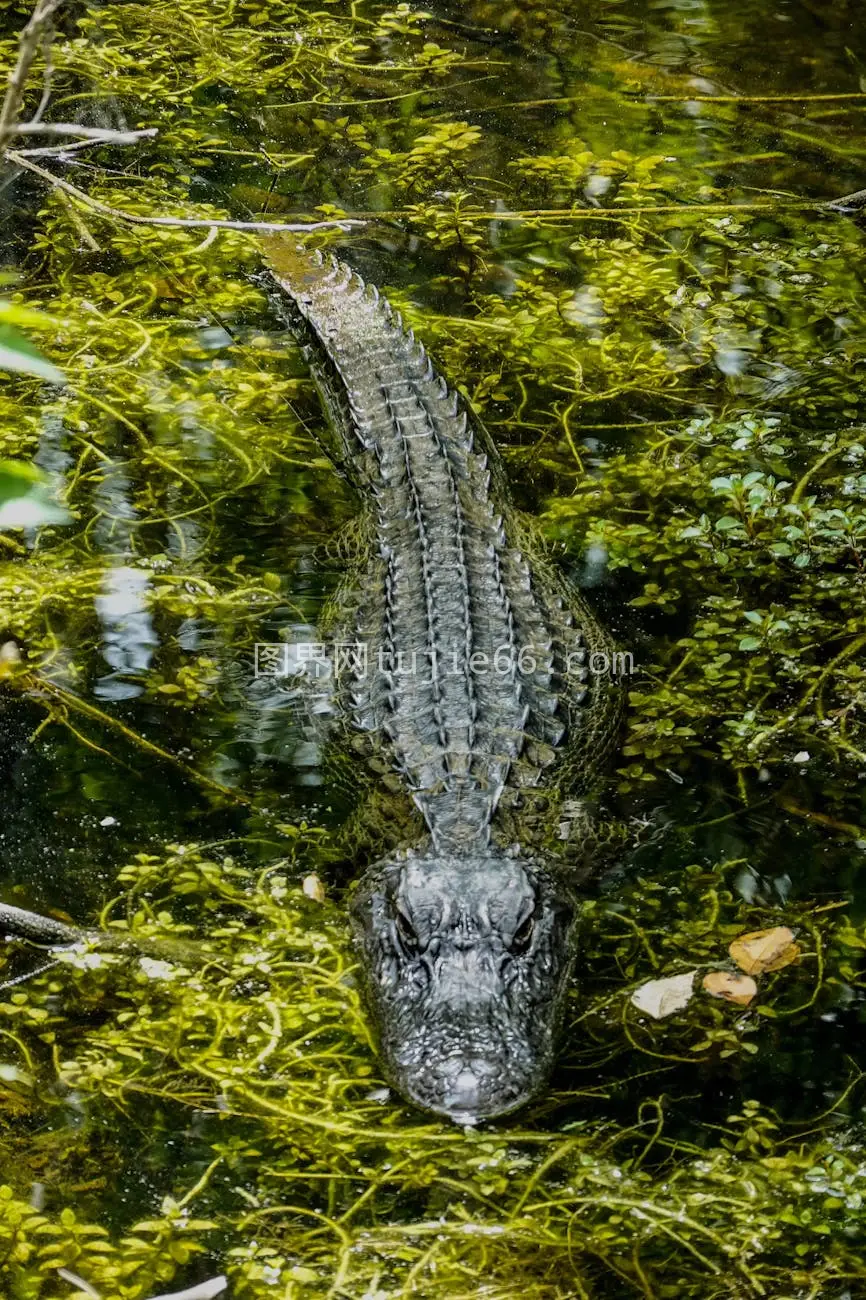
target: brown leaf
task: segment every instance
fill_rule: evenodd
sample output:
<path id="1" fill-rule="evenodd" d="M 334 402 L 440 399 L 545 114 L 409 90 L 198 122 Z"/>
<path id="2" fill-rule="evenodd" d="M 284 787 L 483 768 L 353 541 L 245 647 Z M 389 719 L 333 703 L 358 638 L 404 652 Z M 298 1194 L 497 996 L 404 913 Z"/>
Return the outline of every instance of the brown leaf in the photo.
<path id="1" fill-rule="evenodd" d="M 755 982 L 750 976 L 734 972 L 718 970 L 709 972 L 703 977 L 702 985 L 705 991 L 715 997 L 719 997 L 743 1006 L 747 1006 L 756 995 L 758 990 Z"/>
<path id="2" fill-rule="evenodd" d="M 766 930 L 751 932 L 740 936 L 729 945 L 728 953 L 736 964 L 747 974 L 752 975 L 778 970 L 796 960 L 801 951 L 799 945 L 793 942 L 793 933 L 788 927 L 780 926 Z"/>

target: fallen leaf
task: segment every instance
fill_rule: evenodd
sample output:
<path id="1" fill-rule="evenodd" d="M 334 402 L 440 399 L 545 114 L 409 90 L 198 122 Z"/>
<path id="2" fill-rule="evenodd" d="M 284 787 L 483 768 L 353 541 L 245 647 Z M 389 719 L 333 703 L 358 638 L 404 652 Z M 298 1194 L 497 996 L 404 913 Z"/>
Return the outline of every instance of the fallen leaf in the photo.
<path id="1" fill-rule="evenodd" d="M 696 969 L 685 973 L 647 982 L 631 994 L 631 1002 L 640 1010 L 657 1019 L 665 1018 L 686 1006 L 692 995 L 694 978 Z"/>
<path id="2" fill-rule="evenodd" d="M 317 902 L 323 902 L 325 897 L 325 890 L 324 885 L 320 878 L 315 874 L 311 874 L 304 877 L 302 884 L 303 893 L 309 898 Z"/>
<path id="3" fill-rule="evenodd" d="M 703 978 L 702 985 L 705 991 L 715 997 L 723 998 L 742 1006 L 747 1006 L 756 995 L 758 990 L 755 982 L 750 976 L 735 972 L 718 970 L 709 972 Z"/>
<path id="4" fill-rule="evenodd" d="M 751 932 L 740 936 L 729 945 L 728 952 L 732 959 L 746 974 L 752 975 L 778 970 L 796 960 L 801 951 L 799 945 L 793 942 L 794 934 L 788 927 L 780 926 L 766 930 Z"/>

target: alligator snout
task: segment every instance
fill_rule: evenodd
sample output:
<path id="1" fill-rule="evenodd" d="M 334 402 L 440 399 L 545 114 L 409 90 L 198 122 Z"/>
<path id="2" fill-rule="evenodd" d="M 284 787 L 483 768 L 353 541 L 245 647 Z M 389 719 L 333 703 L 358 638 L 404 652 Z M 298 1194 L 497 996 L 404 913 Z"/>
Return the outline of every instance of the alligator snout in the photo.
<path id="1" fill-rule="evenodd" d="M 569 932 L 574 909 L 543 865 L 491 850 L 477 854 L 453 855 L 414 851 L 378 864 L 366 875 L 353 905 L 354 928 L 362 962 L 367 1000 L 378 1034 L 385 1070 L 396 1088 L 416 1105 L 464 1124 L 503 1115 L 525 1103 L 543 1087 L 551 1070 L 571 962 Z"/>
<path id="2" fill-rule="evenodd" d="M 476 1057 L 443 1063 L 443 1068 L 427 1080 L 427 1085 L 414 1100 L 419 1105 L 463 1125 L 473 1124 L 509 1113 L 525 1103 L 544 1082 L 545 1074 L 535 1071 L 527 1078 L 519 1080 L 507 1074 L 507 1061 Z"/>
<path id="3" fill-rule="evenodd" d="M 449 1113 L 456 1115 L 462 1114 L 475 1115 L 484 1105 L 484 1098 L 489 1089 L 491 1078 L 485 1061 L 473 1061 L 455 1076 L 452 1086 L 445 1096 L 446 1107 Z"/>

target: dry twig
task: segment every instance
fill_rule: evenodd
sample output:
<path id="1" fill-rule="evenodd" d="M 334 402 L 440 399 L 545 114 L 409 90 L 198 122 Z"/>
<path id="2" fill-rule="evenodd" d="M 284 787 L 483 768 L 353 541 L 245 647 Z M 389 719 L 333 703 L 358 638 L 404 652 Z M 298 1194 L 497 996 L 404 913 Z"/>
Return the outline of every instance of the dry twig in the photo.
<path id="1" fill-rule="evenodd" d="M 214 230 L 223 229 L 257 232 L 301 232 L 329 228 L 344 228 L 366 225 L 366 220 L 344 218 L 327 221 L 300 223 L 261 222 L 206 218 L 150 217 L 129 213 L 113 207 L 93 198 L 67 181 L 57 177 L 34 162 L 22 152 L 7 150 L 7 159 L 36 174 L 56 188 L 82 203 L 92 211 L 117 220 L 149 227 L 159 227 Z"/>
<path id="2" fill-rule="evenodd" d="M 18 57 L 11 73 L 8 86 L 0 112 L 0 152 L 4 149 L 8 141 L 18 130 L 18 122 L 25 86 L 33 63 L 50 26 L 52 19 L 64 0 L 37 0 L 34 10 L 19 39 Z"/>

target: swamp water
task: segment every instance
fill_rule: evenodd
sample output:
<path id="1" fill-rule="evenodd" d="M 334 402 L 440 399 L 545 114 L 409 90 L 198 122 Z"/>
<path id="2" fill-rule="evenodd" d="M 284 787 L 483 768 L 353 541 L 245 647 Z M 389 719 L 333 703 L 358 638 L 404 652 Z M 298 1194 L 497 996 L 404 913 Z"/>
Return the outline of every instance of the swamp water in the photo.
<path id="1" fill-rule="evenodd" d="M 8 162 L 1 180 L 4 292 L 52 317 L 34 341 L 67 376 L 64 388 L 10 374 L 0 386 L 0 457 L 37 461 L 72 517 L 68 525 L 0 532 L 0 640 L 8 645 L 0 705 L 0 897 L 7 902 L 193 945 L 139 957 L 82 948 L 58 957 L 10 944 L 0 967 L 0 1289 L 3 1300 L 142 1300 L 226 1273 L 236 1300 L 307 1297 L 866 1297 L 866 1145 L 863 1070 L 866 631 L 863 233 L 856 217 L 820 205 L 866 186 L 866 19 L 859 5 L 808 0 L 686 0 L 404 5 L 247 0 L 67 4 L 56 18 L 47 120 L 158 132 L 135 142 L 32 159 L 103 206 L 101 211 Z M 254 234 L 129 224 L 104 206 L 130 215 L 288 221 L 356 215 L 365 225 L 316 233 L 310 246 L 336 249 L 386 292 L 492 430 L 520 507 L 532 515 L 634 661 L 627 721 L 604 801 L 620 840 L 588 894 L 561 1066 L 539 1103 L 509 1120 L 465 1131 L 420 1115 L 384 1088 L 352 975 L 343 900 L 348 846 L 363 859 L 376 846 L 352 840 L 352 765 L 326 765 L 283 684 L 253 675 L 255 644 L 308 640 L 339 575 L 354 503 L 314 440 L 321 414 L 304 366 L 253 278 L 260 261 Z M 707 996 L 702 974 L 734 969 L 727 948 L 740 933 L 784 925 L 796 934 L 798 960 L 765 975 L 747 1007 Z M 697 970 L 689 1005 L 657 1021 L 629 1001 L 641 984 Z M 29 6 L 2 4 L 2 62 L 11 67 Z M 25 119 L 43 95 L 39 60 L 25 96 Z"/>

